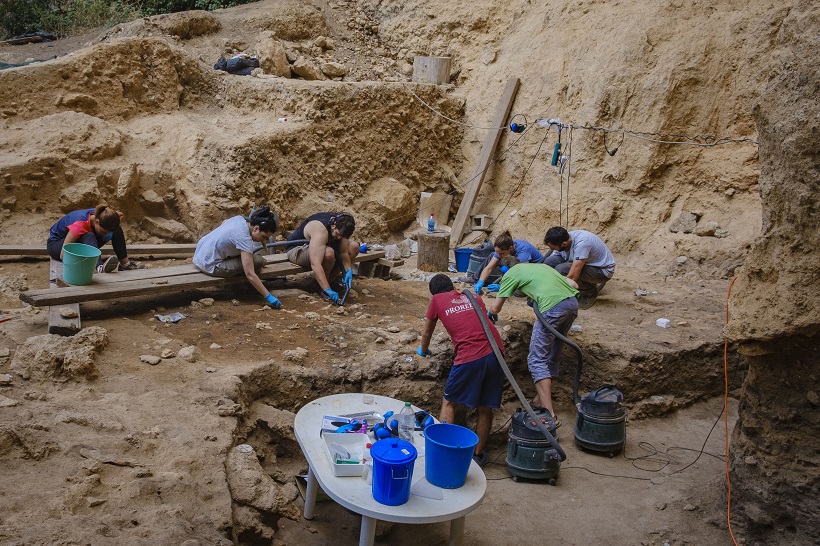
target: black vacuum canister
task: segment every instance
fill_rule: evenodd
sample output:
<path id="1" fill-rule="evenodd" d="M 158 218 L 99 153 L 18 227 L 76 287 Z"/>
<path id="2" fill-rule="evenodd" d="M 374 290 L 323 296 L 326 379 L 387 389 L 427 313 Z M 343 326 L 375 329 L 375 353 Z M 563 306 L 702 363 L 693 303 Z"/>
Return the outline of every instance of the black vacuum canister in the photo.
<path id="1" fill-rule="evenodd" d="M 515 481 L 521 478 L 537 480 L 548 480 L 549 485 L 554 485 L 560 468 L 560 460 L 558 452 L 554 449 L 539 427 L 523 408 L 518 408 L 513 418 L 509 433 L 507 456 L 506 462 L 509 471 Z M 558 440 L 554 422 L 548 411 L 543 408 L 538 408 L 533 410 L 538 420 L 542 422 L 556 441 Z"/>
<path id="2" fill-rule="evenodd" d="M 623 449 L 625 444 L 626 428 L 626 408 L 623 403 L 623 394 L 612 385 L 604 385 L 584 396 L 579 404 L 574 433 L 576 445 L 587 450 L 606 453 L 611 457 Z"/>

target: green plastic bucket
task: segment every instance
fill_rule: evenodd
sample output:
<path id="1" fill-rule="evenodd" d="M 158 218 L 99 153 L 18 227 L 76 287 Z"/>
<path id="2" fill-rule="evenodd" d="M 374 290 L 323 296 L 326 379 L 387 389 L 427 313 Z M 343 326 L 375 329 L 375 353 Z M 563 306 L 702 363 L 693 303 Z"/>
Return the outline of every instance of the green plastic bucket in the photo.
<path id="1" fill-rule="evenodd" d="M 80 243 L 70 243 L 63 246 L 63 280 L 67 283 L 74 285 L 87 285 L 91 283 L 92 277 L 101 253 L 100 249 L 92 246 Z"/>

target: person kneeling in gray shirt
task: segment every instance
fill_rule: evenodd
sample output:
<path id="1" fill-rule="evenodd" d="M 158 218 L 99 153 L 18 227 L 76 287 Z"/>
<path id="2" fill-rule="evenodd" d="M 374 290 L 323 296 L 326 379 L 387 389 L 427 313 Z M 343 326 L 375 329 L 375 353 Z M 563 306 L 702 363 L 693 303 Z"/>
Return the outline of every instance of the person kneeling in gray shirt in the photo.
<path id="1" fill-rule="evenodd" d="M 552 267 L 560 273 L 578 284 L 579 288 L 579 309 L 587 309 L 591 307 L 606 283 L 613 277 L 615 268 L 615 261 L 614 257 L 606 245 L 597 235 L 585 230 L 574 230 L 569 232 L 562 227 L 557 226 L 549 229 L 546 233 L 544 243 L 554 252 L 542 262 Z"/>

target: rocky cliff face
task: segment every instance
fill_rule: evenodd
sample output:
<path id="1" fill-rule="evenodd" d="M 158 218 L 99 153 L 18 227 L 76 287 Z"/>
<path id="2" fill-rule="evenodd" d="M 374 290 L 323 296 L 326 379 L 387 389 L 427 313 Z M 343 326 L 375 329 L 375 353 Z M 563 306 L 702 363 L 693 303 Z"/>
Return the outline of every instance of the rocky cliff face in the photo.
<path id="1" fill-rule="evenodd" d="M 740 352 L 748 356 L 749 368 L 731 448 L 732 495 L 738 520 L 749 524 L 753 535 L 796 544 L 816 544 L 820 539 L 816 507 L 820 505 L 817 438 L 820 434 L 820 398 L 817 393 L 820 356 L 820 300 L 815 289 L 820 278 L 820 255 L 816 246 L 820 236 L 820 153 L 816 146 L 820 132 L 817 97 L 820 93 L 820 42 L 817 38 L 820 13 L 815 9 L 792 9 L 776 38 L 778 70 L 773 72 L 754 111 L 759 134 L 761 167 L 760 186 L 763 205 L 763 233 L 754 244 L 733 288 L 729 338 L 740 343 Z"/>

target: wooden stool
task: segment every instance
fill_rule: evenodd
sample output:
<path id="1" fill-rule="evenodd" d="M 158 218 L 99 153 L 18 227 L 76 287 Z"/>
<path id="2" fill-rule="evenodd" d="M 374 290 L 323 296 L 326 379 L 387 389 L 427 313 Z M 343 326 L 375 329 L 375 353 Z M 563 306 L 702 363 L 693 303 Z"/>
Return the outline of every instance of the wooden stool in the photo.
<path id="1" fill-rule="evenodd" d="M 427 231 L 418 231 L 418 260 L 417 265 L 418 269 L 429 272 L 440 271 L 448 271 L 449 257 L 450 235 L 448 232 L 438 231 L 431 232 Z"/>

